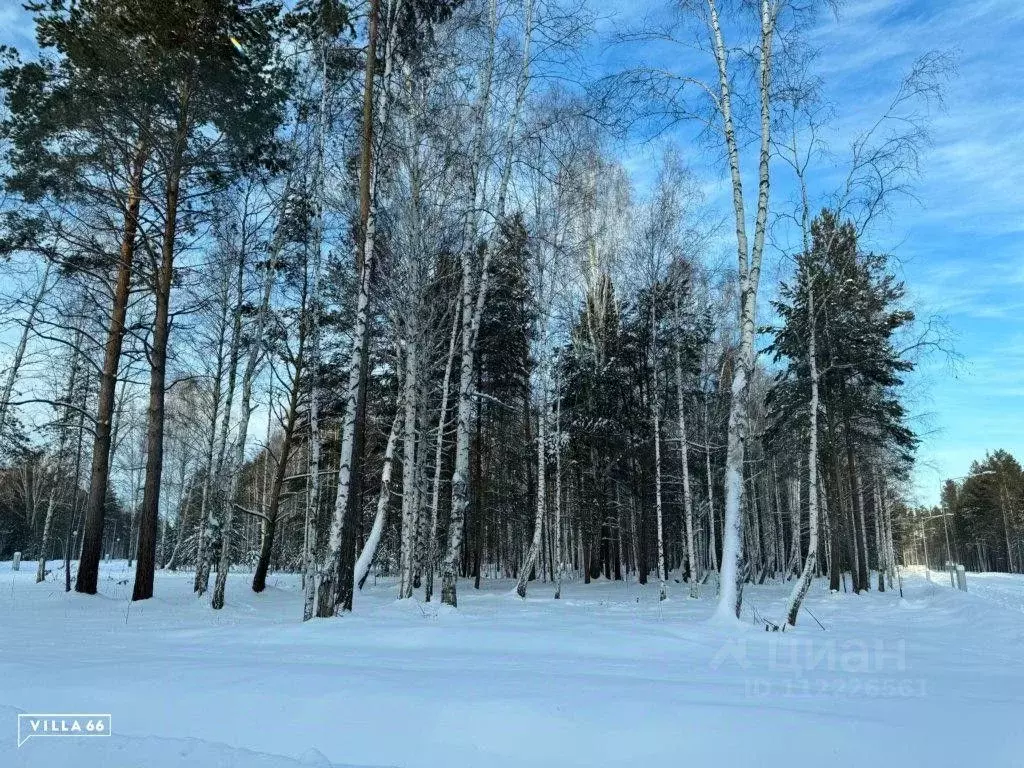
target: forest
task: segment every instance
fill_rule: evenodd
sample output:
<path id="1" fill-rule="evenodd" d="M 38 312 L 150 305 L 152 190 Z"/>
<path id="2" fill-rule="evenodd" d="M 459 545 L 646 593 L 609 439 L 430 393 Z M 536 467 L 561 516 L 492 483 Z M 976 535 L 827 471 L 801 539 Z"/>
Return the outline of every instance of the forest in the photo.
<path id="1" fill-rule="evenodd" d="M 452 605 L 487 580 L 508 579 L 519 596 L 560 598 L 564 584 L 626 579 L 715 601 L 718 621 L 737 621 L 748 584 L 787 583 L 785 612 L 765 628 L 795 626 L 814 578 L 838 592 L 899 591 L 901 566 L 959 561 L 976 570 L 1024 570 L 1024 474 L 1010 453 L 996 450 L 944 486 L 939 508 L 919 503 L 912 482 L 920 436 L 907 384 L 922 360 L 950 354 L 941 324 L 909 298 L 896 253 L 879 244 L 895 200 L 912 194 L 953 63 L 944 51 L 925 51 L 894 79 L 883 109 L 843 143 L 826 142 L 839 116 L 825 98 L 810 29 L 828 5 L 784 0 L 671 2 L 647 23 L 609 30 L 599 7 L 573 0 L 57 0 L 29 5 L 36 45 L 0 51 L 0 328 L 0 556 L 81 594 L 102 593 L 101 563 L 128 560 L 133 602 L 159 595 L 161 573 L 186 572 L 196 595 L 219 611 L 243 589 L 262 594 L 275 573 L 301 574 L 301 620 L 356 612 L 367 580 L 393 579 L 394 596 Z M 671 53 L 668 68 L 625 57 L 621 66 L 592 67 L 594 48 Z M 635 145 L 649 150 L 641 173 L 626 158 Z M 834 170 L 826 179 L 814 172 L 826 151 Z"/>

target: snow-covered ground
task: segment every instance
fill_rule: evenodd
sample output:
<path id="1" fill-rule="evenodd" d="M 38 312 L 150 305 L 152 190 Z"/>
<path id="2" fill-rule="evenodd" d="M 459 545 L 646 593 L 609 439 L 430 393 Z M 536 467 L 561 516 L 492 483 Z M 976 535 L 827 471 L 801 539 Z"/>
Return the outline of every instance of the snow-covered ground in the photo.
<path id="1" fill-rule="evenodd" d="M 752 611 L 777 620 L 789 585 L 750 587 L 746 594 L 748 630 L 709 624 L 714 599 L 687 600 L 685 584 L 671 583 L 671 600 L 659 604 L 657 583 L 567 583 L 562 601 L 552 601 L 550 585 L 535 582 L 525 603 L 511 595 L 512 582 L 490 582 L 479 592 L 463 581 L 458 612 L 411 600 L 398 603 L 393 583 L 367 584 L 351 617 L 302 623 L 298 578 L 272 575 L 267 592 L 254 596 L 244 573 L 230 576 L 227 608 L 217 613 L 191 595 L 191 573 L 157 575 L 155 600 L 130 604 L 131 574 L 124 563 L 104 564 L 99 597 L 65 594 L 58 563 L 46 584 L 35 585 L 33 562 L 16 573 L 0 562 L 0 766 L 73 765 L 77 768 L 283 768 L 300 765 L 438 767 L 681 765 L 790 765 L 1013 766 L 1024 762 L 1024 576 L 968 574 L 968 594 L 950 590 L 945 574 L 905 573 L 903 601 L 895 594 L 829 595 L 817 582 L 806 604 L 825 630 L 805 613 L 797 632 L 769 633 L 753 623 Z M 111 713 L 113 736 L 100 738 L 33 738 L 16 747 L 16 713 Z"/>

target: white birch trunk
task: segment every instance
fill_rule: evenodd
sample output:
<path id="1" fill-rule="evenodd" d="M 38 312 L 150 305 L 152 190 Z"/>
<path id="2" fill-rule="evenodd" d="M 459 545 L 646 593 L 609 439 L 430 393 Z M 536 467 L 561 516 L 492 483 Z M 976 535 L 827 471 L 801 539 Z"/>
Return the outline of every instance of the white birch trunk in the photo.
<path id="1" fill-rule="evenodd" d="M 532 539 L 521 569 L 516 591 L 519 597 L 526 598 L 528 580 L 540 549 L 546 506 L 546 429 L 547 393 L 545 364 L 542 363 L 539 371 L 538 392 L 539 399 L 537 425 L 537 479 L 534 526 Z M 545 350 L 546 332 L 541 333 L 541 349 Z"/>
<path id="2" fill-rule="evenodd" d="M 463 338 L 454 470 L 452 480 L 452 503 L 447 551 L 442 566 L 442 603 L 457 607 L 457 568 L 461 551 L 468 497 L 469 450 L 472 407 L 470 400 L 475 369 L 476 338 L 487 295 L 492 247 L 485 247 L 478 281 L 473 279 L 472 260 L 479 231 L 478 211 L 483 210 L 484 176 L 483 159 L 488 129 L 498 25 L 497 0 L 489 0 L 489 48 L 481 76 L 481 94 L 477 106 L 474 129 L 475 145 L 470 164 L 471 195 L 475 205 L 468 215 L 467 233 L 462 259 L 463 264 L 462 331 Z M 502 222 L 512 167 L 516 133 L 530 77 L 530 50 L 533 0 L 526 0 L 523 60 L 513 111 L 507 123 L 504 146 L 505 156 L 498 186 L 495 219 Z"/>
<path id="3" fill-rule="evenodd" d="M 803 566 L 801 552 L 801 518 L 800 514 L 801 502 L 801 484 L 800 475 L 798 474 L 789 480 L 787 493 L 789 506 L 791 537 L 791 545 L 787 568 L 788 574 L 797 574 L 802 572 Z"/>
<path id="4" fill-rule="evenodd" d="M 323 617 L 334 615 L 338 593 L 338 580 L 342 553 L 343 535 L 349 495 L 357 410 L 362 376 L 362 344 L 368 329 L 368 314 L 370 279 L 373 253 L 371 232 L 367 231 L 366 240 L 367 246 L 361 274 L 355 321 L 349 355 L 349 375 L 345 390 L 338 477 L 338 484 L 328 541 L 328 550 L 321 582 L 318 588 L 317 615 Z"/>
<path id="5" fill-rule="evenodd" d="M 415 310 L 409 320 L 411 324 L 406 342 L 406 357 L 404 391 L 403 447 L 400 578 L 399 583 L 399 599 L 411 598 L 413 587 L 413 569 L 417 522 L 415 504 L 417 431 L 416 427 L 418 375 L 418 347 Z"/>
<path id="6" fill-rule="evenodd" d="M 870 565 L 866 524 L 864 508 L 863 486 L 858 469 L 858 467 L 855 463 L 851 470 L 853 477 L 853 482 L 856 488 L 857 502 L 858 509 L 856 511 L 859 524 L 859 528 L 860 544 L 862 548 L 864 561 L 864 570 L 866 574 L 866 583 L 862 585 L 864 590 L 870 590 Z"/>
<path id="7" fill-rule="evenodd" d="M 774 35 L 775 17 L 769 0 L 760 1 L 761 30 L 759 52 L 760 139 L 758 196 L 753 247 L 748 246 L 738 142 L 733 123 L 728 55 L 720 27 L 716 0 L 708 0 L 713 47 L 719 78 L 719 103 L 731 177 L 737 240 L 740 292 L 740 342 L 732 380 L 728 426 L 725 474 L 725 505 L 723 535 L 723 558 L 716 618 L 720 621 L 738 619 L 742 605 L 743 551 L 741 536 L 742 519 L 743 471 L 748 424 L 748 404 L 750 383 L 755 357 L 754 343 L 757 297 L 768 209 L 770 140 L 770 100 L 772 45 Z"/>
<path id="8" fill-rule="evenodd" d="M 675 362 L 677 411 L 682 478 L 685 525 L 686 549 L 690 570 L 690 581 L 689 596 L 695 599 L 699 597 L 699 577 L 694 540 L 692 498 L 690 484 L 688 453 L 688 437 L 685 413 L 685 401 L 683 389 L 683 374 L 680 349 L 677 343 L 675 349 Z"/>
<path id="9" fill-rule="evenodd" d="M 52 483 L 49 495 L 40 545 L 40 549 L 36 575 L 36 583 L 44 582 L 45 578 L 46 551 L 48 547 L 51 534 L 53 519 L 57 501 L 57 483 Z"/>
<path id="10" fill-rule="evenodd" d="M 230 474 L 227 490 L 221 501 L 221 548 L 217 575 L 210 606 L 217 611 L 224 606 L 226 582 L 231 562 L 231 531 L 238 488 L 244 463 L 249 422 L 252 414 L 252 390 L 263 349 L 271 297 L 275 280 L 278 257 L 283 246 L 282 235 L 277 235 L 267 265 L 262 297 L 252 342 L 242 379 L 240 404 L 241 408 L 238 432 L 234 446 L 234 457 L 230 465 L 225 468 Z"/>
<path id="11" fill-rule="evenodd" d="M 652 298 L 651 319 L 652 369 L 650 403 L 653 420 L 653 431 L 655 462 L 656 537 L 657 541 L 657 558 L 659 577 L 659 601 L 667 599 L 666 580 L 667 576 L 664 549 L 662 495 L 661 438 L 661 422 L 659 389 L 657 371 L 657 331 L 655 305 Z"/>
<path id="12" fill-rule="evenodd" d="M 45 580 L 46 553 L 49 546 L 52 533 L 53 518 L 56 510 L 59 475 L 63 465 L 67 446 L 69 426 L 61 425 L 54 471 L 51 478 L 51 485 L 40 545 L 39 561 L 37 567 L 36 584 Z M 82 320 L 80 316 L 75 333 L 73 350 L 68 373 L 68 381 L 65 393 L 65 416 L 69 422 L 72 411 L 71 403 L 75 394 L 83 336 Z"/>
<path id="13" fill-rule="evenodd" d="M 210 497 L 214 490 L 214 482 L 221 483 L 227 447 L 227 438 L 233 401 L 241 336 L 243 302 L 245 294 L 245 252 L 239 256 L 237 268 L 237 296 L 232 321 L 232 335 L 226 367 L 224 360 L 224 346 L 227 330 L 228 295 L 224 294 L 218 334 L 216 371 L 213 386 L 213 407 L 208 438 L 206 470 L 201 491 L 194 590 L 197 596 L 203 596 L 208 588 L 211 560 L 208 548 L 210 537 L 215 530 L 216 520 L 216 505 L 211 503 Z M 224 394 L 224 411 L 221 417 L 220 434 L 218 442 L 218 419 L 224 371 L 227 366 L 228 380 L 227 390 Z M 266 284 L 263 295 L 267 295 Z"/>
<path id="14" fill-rule="evenodd" d="M 328 124 L 328 41 L 325 27 L 320 40 L 321 90 L 317 126 L 317 142 L 314 160 L 312 187 L 314 196 L 315 222 L 314 260 L 311 278 L 310 300 L 311 304 L 309 342 L 311 363 L 308 367 L 310 440 L 309 457 L 309 478 L 304 528 L 303 573 L 303 622 L 314 617 L 319 572 L 317 560 L 317 521 L 320 503 L 320 457 L 322 441 L 319 414 L 318 366 L 320 358 L 321 318 L 320 300 L 321 296 L 320 283 L 324 234 L 324 216 L 326 191 L 324 170 Z"/>
<path id="15" fill-rule="evenodd" d="M 436 437 L 428 538 L 425 589 L 425 601 L 429 603 L 432 597 L 437 544 L 437 533 L 444 439 L 447 423 L 447 414 L 451 377 L 454 366 L 455 349 L 460 327 L 462 296 L 461 291 L 456 300 L 456 305 L 453 309 L 453 321 L 449 343 L 449 347 L 442 384 L 442 396 Z"/>
<path id="16" fill-rule="evenodd" d="M 304 524 L 303 585 L 304 596 L 303 607 L 303 622 L 314 617 L 318 578 L 317 557 L 317 523 L 320 501 L 320 469 L 321 435 L 319 415 L 319 401 L 317 369 L 319 361 L 319 277 L 320 261 L 318 257 L 314 268 L 312 298 L 314 309 L 313 325 L 310 342 L 311 348 L 309 371 L 309 397 L 310 443 L 308 468 L 310 473 Z"/>
<path id="17" fill-rule="evenodd" d="M 553 541 L 554 547 L 555 585 L 554 599 L 560 599 L 563 567 L 562 514 L 562 486 L 561 453 L 562 444 L 561 435 L 561 393 L 560 374 L 561 364 L 559 359 L 556 380 L 556 395 L 555 438 L 555 499 Z"/>
<path id="18" fill-rule="evenodd" d="M 817 360 L 815 322 L 815 309 L 813 285 L 808 284 L 808 307 L 811 320 L 809 324 L 808 357 L 811 389 L 809 407 L 808 475 L 809 504 L 808 519 L 809 534 L 808 553 L 800 576 L 795 584 L 788 600 L 786 622 L 791 626 L 795 626 L 800 607 L 810 587 L 817 561 L 818 548 L 819 484 L 818 442 L 819 384 Z"/>
<path id="19" fill-rule="evenodd" d="M 426 436 L 427 412 L 427 399 L 423 377 L 419 377 L 421 382 L 417 392 L 417 422 L 421 431 L 416 453 L 416 482 L 414 498 L 414 510 L 417 521 L 416 528 L 416 537 L 413 555 L 413 588 L 421 587 L 425 552 L 427 544 L 430 517 L 424 508 L 424 502 L 429 492 L 429 477 L 427 473 L 427 458 L 428 454 Z"/>
<path id="20" fill-rule="evenodd" d="M 355 316 L 349 353 L 349 375 L 345 390 L 337 489 L 328 542 L 328 550 L 317 598 L 317 615 L 324 618 L 335 614 L 337 607 L 344 527 L 351 485 L 357 411 L 362 383 L 363 351 L 368 331 L 370 292 L 375 254 L 376 230 L 376 189 L 377 175 L 374 169 L 377 161 L 375 154 L 370 173 L 370 204 L 364 236 L 363 249 Z M 397 23 L 390 23 L 388 37 L 385 46 L 383 82 L 378 110 L 381 124 L 386 124 L 390 105 L 390 82 L 396 55 L 397 37 Z M 402 0 L 392 0 L 388 18 L 394 22 L 402 4 Z"/>
<path id="21" fill-rule="evenodd" d="M 718 543 L 714 507 L 714 491 L 711 458 L 710 434 L 711 430 L 707 400 L 705 398 L 705 463 L 707 498 L 708 502 L 709 534 L 709 548 L 712 569 L 717 572 L 719 568 L 717 549 Z"/>
<path id="22" fill-rule="evenodd" d="M 462 309 L 462 349 L 457 410 L 455 461 L 452 478 L 452 501 L 447 549 L 442 565 L 442 603 L 457 607 L 457 572 L 464 532 L 465 513 L 468 506 L 468 479 L 470 452 L 470 422 L 472 410 L 471 394 L 475 364 L 475 336 L 481 319 L 475 308 L 485 303 L 491 249 L 486 247 L 478 281 L 474 280 L 472 254 L 476 251 L 479 228 L 478 213 L 483 207 L 483 177 L 482 164 L 488 124 L 498 21 L 496 0 L 489 0 L 489 32 L 488 53 L 481 73 L 480 92 L 473 128 L 475 138 L 473 155 L 470 160 L 470 190 L 473 207 L 467 214 L 465 245 L 462 255 Z"/>
<path id="23" fill-rule="evenodd" d="M 396 413 L 385 448 L 381 479 L 381 487 L 377 502 L 377 509 L 371 529 L 354 568 L 354 585 L 356 589 L 361 588 L 375 556 L 385 524 L 388 505 L 390 498 L 394 459 L 399 434 L 403 424 L 403 409 L 399 408 Z"/>

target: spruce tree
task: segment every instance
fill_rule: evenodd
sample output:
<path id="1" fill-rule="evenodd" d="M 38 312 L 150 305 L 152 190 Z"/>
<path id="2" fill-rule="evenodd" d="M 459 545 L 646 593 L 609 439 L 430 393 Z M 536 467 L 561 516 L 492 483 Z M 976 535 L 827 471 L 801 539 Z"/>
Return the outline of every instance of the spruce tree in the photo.
<path id="1" fill-rule="evenodd" d="M 853 571 L 855 592 L 868 588 L 864 488 L 867 478 L 866 466 L 880 456 L 891 455 L 896 462 L 910 461 L 917 444 L 899 396 L 904 374 L 914 367 L 895 349 L 894 334 L 913 320 L 913 314 L 902 307 L 904 288 L 887 270 L 885 256 L 860 251 L 853 223 L 840 220 L 833 211 L 823 210 L 811 225 L 811 250 L 797 255 L 795 281 L 783 285 L 774 307 L 781 320 L 768 351 L 785 364 L 768 396 L 770 432 L 777 436 L 789 430 L 807 433 L 807 404 L 810 400 L 810 371 L 806 345 L 813 323 L 823 419 L 819 419 L 822 467 L 831 525 L 831 589 L 840 588 L 841 531 L 845 531 L 848 548 L 847 561 Z"/>

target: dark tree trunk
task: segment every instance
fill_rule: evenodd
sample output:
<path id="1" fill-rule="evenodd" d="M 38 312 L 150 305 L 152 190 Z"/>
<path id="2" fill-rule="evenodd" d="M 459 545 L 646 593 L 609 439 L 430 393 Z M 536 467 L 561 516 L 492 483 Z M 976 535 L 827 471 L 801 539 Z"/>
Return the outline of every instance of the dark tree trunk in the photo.
<path id="1" fill-rule="evenodd" d="M 832 416 L 834 409 L 830 407 L 825 411 L 828 415 L 827 422 L 828 443 L 825 455 L 831 454 L 834 458 L 830 468 L 831 472 L 826 471 L 823 478 L 825 485 L 824 495 L 829 498 L 828 508 L 830 565 L 829 580 L 830 590 L 838 592 L 841 587 L 841 580 L 842 570 L 840 545 L 842 512 L 841 480 L 838 470 L 838 462 L 834 423 Z"/>
<path id="2" fill-rule="evenodd" d="M 483 458 L 483 409 L 482 398 L 478 398 L 476 408 L 476 448 L 474 458 L 474 479 L 476 527 L 472 569 L 475 589 L 480 589 L 481 581 L 482 556 L 484 545 L 485 522 L 484 517 Z M 483 361 L 480 361 L 477 370 L 477 391 L 482 393 L 482 379 Z"/>
<path id="3" fill-rule="evenodd" d="M 182 154 L 184 150 L 184 136 L 179 134 L 175 156 L 168 174 L 164 231 L 160 266 L 156 275 L 155 296 L 156 303 L 150 359 L 151 369 L 147 429 L 147 455 L 142 507 L 139 523 L 136 572 L 132 600 L 144 600 L 153 596 L 160 496 L 163 462 L 163 444 L 165 413 L 166 365 L 170 323 L 169 305 L 172 282 Z"/>
<path id="4" fill-rule="evenodd" d="M 361 525 L 362 498 L 363 484 L 362 472 L 366 407 L 367 368 L 369 348 L 369 331 L 361 339 L 361 377 L 356 404 L 357 410 L 353 436 L 353 451 L 350 473 L 351 478 L 345 518 L 342 528 L 342 544 L 339 558 L 334 613 L 350 612 L 353 604 L 357 530 Z M 360 198 L 360 243 L 356 253 L 356 273 L 361 279 L 366 268 L 366 244 L 371 212 L 371 175 L 373 171 L 374 93 L 379 12 L 379 0 L 371 0 L 368 21 L 368 51 L 365 67 L 359 180 Z"/>
<path id="5" fill-rule="evenodd" d="M 300 335 L 286 421 L 284 428 L 280 453 L 271 487 L 266 513 L 266 517 L 263 521 L 260 552 L 252 584 L 253 591 L 257 593 L 264 591 L 270 565 L 279 513 L 281 493 L 287 469 L 298 413 L 302 379 L 304 332 L 300 330 Z"/>
<path id="6" fill-rule="evenodd" d="M 855 560 L 858 566 L 856 580 L 858 591 L 865 591 L 870 589 L 870 583 L 867 558 L 868 554 L 864 545 L 866 533 L 863 527 L 864 521 L 864 511 L 861 504 L 861 497 L 859 491 L 859 479 L 855 460 L 848 412 L 844 409 L 844 425 L 846 456 L 850 490 L 851 502 L 850 506 L 853 519 L 853 544 L 858 556 Z"/>
<path id="7" fill-rule="evenodd" d="M 118 370 L 125 332 L 125 322 L 130 289 L 142 190 L 143 170 L 148 156 L 146 147 L 140 142 L 133 157 L 119 258 L 117 279 L 113 298 L 98 397 L 98 406 L 95 427 L 89 496 L 86 504 L 82 548 L 75 589 L 79 593 L 96 594 L 98 582 L 98 571 L 102 553 L 105 508 L 108 484 L 112 426 Z"/>

